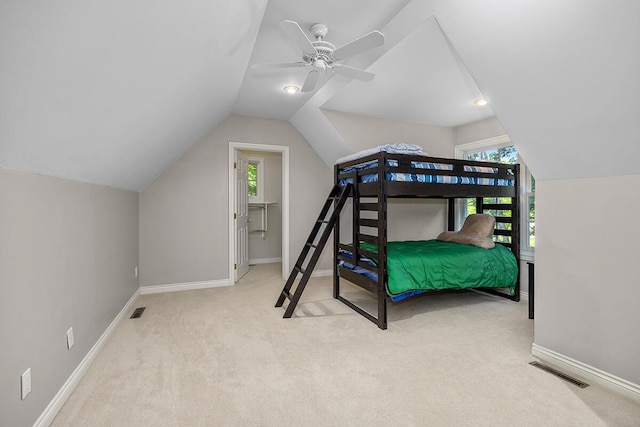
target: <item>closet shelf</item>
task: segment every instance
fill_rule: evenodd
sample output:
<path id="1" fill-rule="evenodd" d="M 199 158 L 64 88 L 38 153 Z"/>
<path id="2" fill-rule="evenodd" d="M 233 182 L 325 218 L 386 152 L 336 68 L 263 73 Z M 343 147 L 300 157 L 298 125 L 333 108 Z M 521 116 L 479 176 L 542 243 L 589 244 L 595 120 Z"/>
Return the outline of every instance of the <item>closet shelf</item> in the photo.
<path id="1" fill-rule="evenodd" d="M 268 230 L 268 208 L 273 206 L 277 206 L 278 202 L 249 202 L 249 209 L 255 208 L 253 209 L 261 209 L 262 212 L 261 217 L 262 220 L 261 229 L 251 230 L 249 231 L 254 232 L 262 232 L 262 238 L 264 239 L 266 238 L 266 234 Z"/>

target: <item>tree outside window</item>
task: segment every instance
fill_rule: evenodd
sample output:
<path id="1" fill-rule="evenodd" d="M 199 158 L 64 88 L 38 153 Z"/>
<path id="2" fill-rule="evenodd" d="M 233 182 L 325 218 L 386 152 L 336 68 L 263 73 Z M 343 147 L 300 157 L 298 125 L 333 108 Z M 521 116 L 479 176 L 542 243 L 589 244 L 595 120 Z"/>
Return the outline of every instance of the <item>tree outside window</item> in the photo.
<path id="1" fill-rule="evenodd" d="M 257 197 L 258 193 L 258 168 L 256 163 L 248 163 L 248 191 L 249 197 Z"/>
<path id="2" fill-rule="evenodd" d="M 264 158 L 260 157 L 254 157 L 248 156 L 248 193 L 250 202 L 263 202 L 265 185 L 264 180 Z"/>

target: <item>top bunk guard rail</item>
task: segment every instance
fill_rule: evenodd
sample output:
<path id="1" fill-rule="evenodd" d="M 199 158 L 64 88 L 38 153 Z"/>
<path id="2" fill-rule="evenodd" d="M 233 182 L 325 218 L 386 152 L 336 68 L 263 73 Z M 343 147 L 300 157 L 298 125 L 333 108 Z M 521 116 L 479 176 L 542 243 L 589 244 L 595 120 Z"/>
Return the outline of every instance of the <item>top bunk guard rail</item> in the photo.
<path id="1" fill-rule="evenodd" d="M 469 160 L 439 158 L 419 155 L 395 154 L 384 152 L 380 152 L 359 159 L 335 165 L 336 184 L 348 179 L 357 187 L 360 196 L 376 196 L 379 192 L 379 182 L 384 182 L 385 187 L 385 196 L 411 198 L 415 197 L 450 198 L 495 197 L 513 197 L 519 192 L 515 180 L 519 171 L 519 165 Z M 461 183 L 401 181 L 386 179 L 390 173 L 401 174 L 427 175 L 442 177 L 458 177 L 477 180 L 485 178 L 511 181 L 512 185 L 488 185 L 481 183 Z M 431 163 L 444 166 L 446 168 L 436 169 L 413 167 L 416 162 L 421 163 Z M 361 177 L 378 175 L 376 179 L 370 182 L 361 182 Z M 397 167 L 389 165 L 390 161 L 397 163 Z M 487 167 L 493 171 L 487 171 Z"/>
<path id="2" fill-rule="evenodd" d="M 378 165 L 367 169 L 355 169 L 362 175 L 372 173 L 381 165 L 389 167 L 392 171 L 411 172 L 422 170 L 411 166 L 411 162 L 416 162 L 433 163 L 452 166 L 453 170 L 443 169 L 423 169 L 423 171 L 437 171 L 438 174 L 446 175 L 473 176 L 483 175 L 489 177 L 494 177 L 513 178 L 514 164 L 508 164 L 492 162 L 471 160 L 444 158 L 420 155 L 398 154 L 388 153 L 383 151 L 378 153 L 347 162 L 335 165 L 337 166 L 339 178 L 346 178 L 350 172 L 342 172 L 348 168 L 354 168 L 363 167 L 372 162 L 378 161 Z M 463 166 L 490 167 L 498 169 L 497 173 L 488 173 L 484 174 L 477 172 L 465 171 Z M 398 166 L 390 166 L 384 162 L 379 162 L 380 159 L 390 160 L 394 160 L 398 162 Z"/>

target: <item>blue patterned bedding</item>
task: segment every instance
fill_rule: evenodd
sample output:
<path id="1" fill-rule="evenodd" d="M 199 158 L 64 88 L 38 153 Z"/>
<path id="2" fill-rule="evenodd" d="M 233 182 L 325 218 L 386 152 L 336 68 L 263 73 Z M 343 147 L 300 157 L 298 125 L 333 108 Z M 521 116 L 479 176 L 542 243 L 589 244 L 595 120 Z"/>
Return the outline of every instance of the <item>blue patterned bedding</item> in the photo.
<path id="1" fill-rule="evenodd" d="M 378 275 L 374 272 L 343 260 L 338 260 L 338 266 L 345 268 L 370 279 L 376 283 L 378 280 Z M 398 295 L 389 295 L 392 301 L 397 302 L 415 295 L 426 292 L 422 290 L 411 290 Z M 366 257 L 361 255 L 360 260 L 372 266 L 376 266 L 375 262 Z M 347 258 L 352 258 L 352 254 L 341 249 L 339 251 L 341 255 Z"/>
<path id="2" fill-rule="evenodd" d="M 387 173 L 387 180 L 394 181 L 429 183 L 458 184 L 486 185 L 493 186 L 513 186 L 515 180 L 511 179 L 484 177 L 475 177 L 443 175 L 420 173 L 401 173 L 391 172 Z M 453 170 L 452 164 L 411 161 L 411 168 L 430 170 Z M 374 160 L 368 162 L 341 170 L 340 173 L 347 173 L 356 170 L 361 170 L 375 168 L 378 166 L 378 162 Z M 479 166 L 472 166 L 464 165 L 465 172 L 486 173 L 498 173 L 498 168 Z M 365 183 L 374 182 L 378 181 L 378 174 L 366 174 L 360 176 L 360 182 Z M 342 186 L 353 182 L 353 178 L 342 178 L 339 183 Z M 398 167 L 398 160 L 388 160 L 387 163 L 389 167 Z"/>

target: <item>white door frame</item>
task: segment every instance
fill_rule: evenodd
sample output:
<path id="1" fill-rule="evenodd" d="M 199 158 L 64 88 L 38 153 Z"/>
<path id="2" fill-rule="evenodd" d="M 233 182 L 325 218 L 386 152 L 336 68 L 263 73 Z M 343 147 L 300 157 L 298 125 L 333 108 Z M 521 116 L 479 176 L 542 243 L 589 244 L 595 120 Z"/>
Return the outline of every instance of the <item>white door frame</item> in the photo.
<path id="1" fill-rule="evenodd" d="M 245 150 L 269 152 L 280 152 L 282 156 L 282 243 L 282 277 L 286 278 L 289 273 L 289 165 L 289 146 L 270 145 L 251 143 L 229 142 L 229 216 L 229 285 L 235 284 L 234 277 L 235 235 L 235 226 L 233 218 L 234 210 L 234 199 L 235 195 L 234 186 L 234 171 L 233 167 L 235 150 Z"/>

